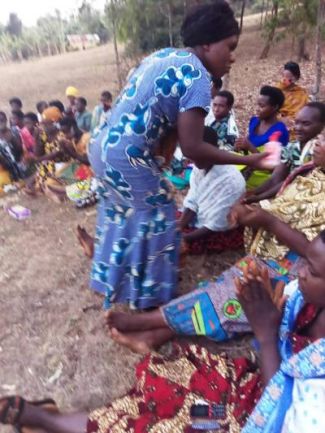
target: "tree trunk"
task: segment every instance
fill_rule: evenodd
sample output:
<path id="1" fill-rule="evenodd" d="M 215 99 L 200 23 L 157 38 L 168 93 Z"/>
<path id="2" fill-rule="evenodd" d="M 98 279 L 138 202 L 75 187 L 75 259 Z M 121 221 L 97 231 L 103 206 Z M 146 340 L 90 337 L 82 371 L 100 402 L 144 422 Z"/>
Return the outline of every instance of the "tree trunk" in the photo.
<path id="1" fill-rule="evenodd" d="M 313 95 L 314 100 L 318 101 L 320 98 L 320 93 L 322 77 L 322 28 L 324 28 L 325 22 L 325 0 L 320 0 L 319 3 L 317 21 L 316 49 L 316 65 L 315 63 L 316 70 L 316 74 L 315 85 Z"/>
<path id="2" fill-rule="evenodd" d="M 119 53 L 117 41 L 117 21 L 116 4 L 116 0 L 111 0 L 111 13 L 113 29 L 113 39 L 115 58 L 118 80 L 119 90 L 121 90 L 123 86 L 123 84 L 121 66 Z"/>
<path id="3" fill-rule="evenodd" d="M 172 7 L 170 1 L 168 1 L 167 4 L 168 21 L 169 35 L 169 41 L 170 47 L 172 47 L 174 46 L 173 35 L 173 26 L 172 11 Z"/>
<path id="4" fill-rule="evenodd" d="M 307 26 L 305 22 L 303 22 L 300 29 L 298 37 L 298 61 L 307 60 L 309 60 L 309 55 L 306 51 L 306 42 L 307 36 L 306 34 L 307 30 Z"/>
<path id="5" fill-rule="evenodd" d="M 276 31 L 278 18 L 279 0 L 273 0 L 273 5 L 271 15 L 272 25 L 269 31 L 269 32 L 266 43 L 264 47 L 260 56 L 260 59 L 265 59 L 267 58 L 272 45 L 275 34 Z"/>
<path id="6" fill-rule="evenodd" d="M 265 0 L 263 0 L 262 5 L 262 7 L 260 19 L 260 28 L 262 28 L 263 24 L 263 19 L 265 11 Z"/>
<path id="7" fill-rule="evenodd" d="M 243 21 L 246 5 L 246 0 L 242 0 L 241 14 L 240 19 L 240 33 L 242 32 L 243 26 Z"/>

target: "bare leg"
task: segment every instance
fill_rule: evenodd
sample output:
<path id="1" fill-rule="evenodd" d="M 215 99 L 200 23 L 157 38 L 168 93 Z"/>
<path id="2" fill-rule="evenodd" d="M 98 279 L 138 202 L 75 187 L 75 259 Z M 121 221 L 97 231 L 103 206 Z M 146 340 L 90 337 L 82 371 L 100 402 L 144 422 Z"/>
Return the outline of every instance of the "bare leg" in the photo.
<path id="1" fill-rule="evenodd" d="M 114 341 L 119 344 L 130 349 L 133 352 L 138 353 L 143 355 L 147 354 L 156 349 L 174 337 L 175 333 L 170 328 L 157 329 L 149 331 L 138 332 L 122 333 L 117 330 L 114 327 L 111 331 L 111 336 Z"/>
<path id="2" fill-rule="evenodd" d="M 106 322 L 110 329 L 115 328 L 121 332 L 134 332 L 151 330 L 159 328 L 169 328 L 164 319 L 160 309 L 157 309 L 149 312 L 139 313 L 132 314 L 134 313 L 119 312 L 109 311 L 106 314 Z"/>
<path id="3" fill-rule="evenodd" d="M 78 240 L 80 244 L 84 250 L 86 256 L 90 258 L 93 258 L 94 252 L 94 241 L 93 237 L 89 235 L 87 231 L 82 227 L 78 225 L 77 228 L 77 234 Z"/>
<path id="4" fill-rule="evenodd" d="M 21 426 L 30 427 L 37 427 L 49 433 L 85 433 L 87 427 L 88 415 L 87 413 L 63 414 L 53 414 L 39 407 L 36 407 L 30 404 L 26 403 L 19 422 Z M 32 431 L 32 429 L 26 428 L 26 433 L 28 430 Z"/>

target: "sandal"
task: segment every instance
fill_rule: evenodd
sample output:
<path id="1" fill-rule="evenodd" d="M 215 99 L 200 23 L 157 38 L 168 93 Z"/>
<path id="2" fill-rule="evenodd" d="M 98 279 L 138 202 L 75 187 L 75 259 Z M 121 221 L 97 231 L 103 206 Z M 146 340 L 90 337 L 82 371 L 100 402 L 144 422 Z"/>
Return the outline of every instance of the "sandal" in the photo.
<path id="1" fill-rule="evenodd" d="M 46 410 L 50 412 L 57 413 L 59 412 L 57 405 L 53 399 L 46 399 L 38 401 L 27 401 L 21 397 L 17 396 L 11 396 L 0 399 L 0 423 L 8 425 L 12 425 L 16 433 L 35 433 L 37 429 L 22 426 L 19 421 L 25 405 L 27 403 L 34 406 L 41 407 Z M 37 431 L 42 431 L 38 429 Z"/>

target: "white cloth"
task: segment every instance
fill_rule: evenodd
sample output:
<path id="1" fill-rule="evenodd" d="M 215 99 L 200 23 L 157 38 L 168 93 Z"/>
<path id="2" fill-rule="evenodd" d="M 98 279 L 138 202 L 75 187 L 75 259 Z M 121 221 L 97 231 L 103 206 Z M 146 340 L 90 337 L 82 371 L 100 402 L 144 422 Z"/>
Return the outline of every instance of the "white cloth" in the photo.
<path id="1" fill-rule="evenodd" d="M 199 169 L 196 167 L 193 168 L 190 180 L 190 188 L 184 202 L 184 207 L 190 209 L 197 214 L 197 228 L 205 227 L 215 232 L 228 230 L 229 226 L 227 218 L 230 210 L 233 205 L 245 191 L 245 181 L 243 177 L 236 167 L 231 165 L 214 165 L 206 174 L 206 170 Z"/>
<path id="2" fill-rule="evenodd" d="M 295 378 L 293 388 L 293 398 L 292 403 L 286 414 L 282 429 L 282 433 L 325 433 L 325 379 L 299 379 Z"/>

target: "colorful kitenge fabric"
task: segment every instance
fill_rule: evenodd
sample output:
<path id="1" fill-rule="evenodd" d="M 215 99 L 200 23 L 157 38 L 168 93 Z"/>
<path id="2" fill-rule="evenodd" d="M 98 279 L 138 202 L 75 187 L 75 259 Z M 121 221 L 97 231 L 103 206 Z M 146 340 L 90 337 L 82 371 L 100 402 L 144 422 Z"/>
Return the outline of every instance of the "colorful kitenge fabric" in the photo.
<path id="1" fill-rule="evenodd" d="M 218 419 L 220 426 L 219 433 L 240 433 L 253 409 L 259 401 L 263 387 L 257 360 L 253 353 L 248 352 L 246 358 L 232 358 L 227 354 L 213 354 L 206 349 L 196 345 L 185 346 L 175 345 L 172 353 L 167 356 L 153 353 L 144 358 L 138 365 L 136 373 L 136 385 L 127 395 L 114 401 L 106 407 L 96 410 L 89 415 L 87 433 L 196 433 L 191 424 L 190 407 L 199 400 L 224 405 L 226 415 L 224 419 Z M 263 430 L 261 426 L 269 421 L 282 422 L 278 408 L 289 408 L 287 414 L 289 419 L 291 398 L 290 389 L 290 382 L 297 381 L 297 377 L 304 379 L 320 377 L 325 374 L 325 344 L 323 340 L 310 345 L 306 340 L 299 355 L 293 345 L 302 321 L 304 327 L 311 323 L 315 316 L 313 309 L 304 311 L 308 305 L 302 308 L 301 295 L 298 291 L 288 302 L 281 328 L 281 353 L 283 360 L 280 370 L 272 381 L 253 416 L 249 421 L 243 432 L 273 432 L 273 430 Z M 309 392 L 309 401 L 302 408 L 300 418 L 310 409 L 313 415 L 318 413 L 316 419 L 319 423 L 320 407 L 324 407 L 324 397 L 319 401 L 323 406 L 317 406 L 317 396 L 323 396 L 319 389 L 309 382 L 305 391 L 305 398 Z M 321 429 L 299 429 L 296 422 L 295 428 L 287 431 L 275 430 L 274 433 L 304 433 L 309 432 L 322 433 Z M 317 379 L 319 386 L 323 384 L 324 379 Z M 308 417 L 308 423 L 313 422 L 314 416 Z M 294 409 L 294 395 L 291 408 Z"/>
<path id="2" fill-rule="evenodd" d="M 191 426 L 190 409 L 191 405 L 202 399 L 207 402 L 225 405 L 226 418 L 218 421 L 221 426 L 220 433 L 239 433 L 247 418 L 255 406 L 262 392 L 260 377 L 255 356 L 251 353 L 251 359 L 241 358 L 233 359 L 227 354 L 217 355 L 209 353 L 207 349 L 194 345 L 183 347 L 175 345 L 172 355 L 165 357 L 155 353 L 148 356 L 138 364 L 136 372 L 136 386 L 124 397 L 112 402 L 109 406 L 94 411 L 89 417 L 87 433 L 195 433 Z"/>
<path id="3" fill-rule="evenodd" d="M 234 151 L 235 140 L 239 137 L 239 132 L 235 122 L 232 114 L 229 115 L 219 121 L 215 120 L 209 125 L 214 129 L 218 136 L 218 148 L 223 150 Z"/>
<path id="4" fill-rule="evenodd" d="M 247 433 L 288 433 L 309 432 L 320 433 L 324 431 L 325 423 L 323 412 L 325 405 L 324 379 L 325 375 L 325 339 L 320 339 L 309 345 L 298 353 L 294 353 L 290 333 L 294 331 L 297 317 L 304 304 L 304 299 L 299 289 L 288 301 L 286 307 L 279 334 L 280 339 L 279 346 L 282 360 L 279 371 L 272 378 L 242 432 Z"/>
<path id="5" fill-rule="evenodd" d="M 307 175 L 304 170 L 299 169 L 291 175 L 291 183 L 286 186 L 277 197 L 271 200 L 264 200 L 260 202 L 260 206 L 264 209 L 304 234 L 309 240 L 313 240 L 321 231 L 325 229 L 325 175 L 324 171 L 309 164 L 310 171 Z M 288 248 L 279 242 L 277 238 L 272 234 L 262 229 L 258 230 L 254 237 L 251 229 L 245 228 L 245 243 L 246 251 L 259 257 L 263 257 L 275 259 L 282 258 L 287 254 Z"/>
<path id="6" fill-rule="evenodd" d="M 247 265 L 252 260 L 259 263 L 260 267 L 267 268 L 274 288 L 279 280 L 288 283 L 296 277 L 298 262 L 298 258 L 295 254 L 289 253 L 286 259 L 279 262 L 271 260 L 265 261 L 260 260 L 255 257 L 249 256 L 239 260 L 237 264 L 225 271 L 213 281 L 202 281 L 197 289 L 172 301 L 164 306 L 160 308 L 167 324 L 179 335 L 197 336 L 205 336 L 216 341 L 225 341 L 232 337 L 236 334 L 251 331 L 250 325 L 236 296 L 235 277 L 242 277 L 242 271 Z"/>
<path id="7" fill-rule="evenodd" d="M 97 179 L 101 186 L 99 190 L 101 196 L 98 212 L 95 252 L 91 275 L 91 285 L 93 289 L 106 295 L 106 308 L 113 302 L 129 303 L 132 308 L 149 308 L 166 303 L 174 296 L 177 283 L 179 236 L 176 226 L 176 209 L 167 183 L 162 176 L 157 159 L 154 154 L 164 133 L 175 127 L 179 113 L 198 107 L 208 111 L 210 100 L 210 83 L 209 74 L 197 57 L 188 51 L 169 48 L 159 51 L 146 58 L 132 74 L 127 85 L 116 102 L 109 118 L 99 133 L 94 136 L 90 146 L 90 160 Z"/>
<path id="8" fill-rule="evenodd" d="M 0 138 L 0 164 L 2 169 L 3 183 L 5 185 L 5 179 L 13 181 L 18 181 L 21 176 L 21 172 L 15 158 L 10 145 L 6 140 Z M 3 174 L 7 172 L 7 175 Z"/>
<path id="9" fill-rule="evenodd" d="M 282 149 L 281 158 L 281 162 L 287 165 L 290 171 L 291 172 L 297 168 L 311 161 L 312 159 L 312 153 L 315 140 L 311 140 L 302 147 L 299 141 L 294 141 L 289 143 L 287 147 Z"/>

